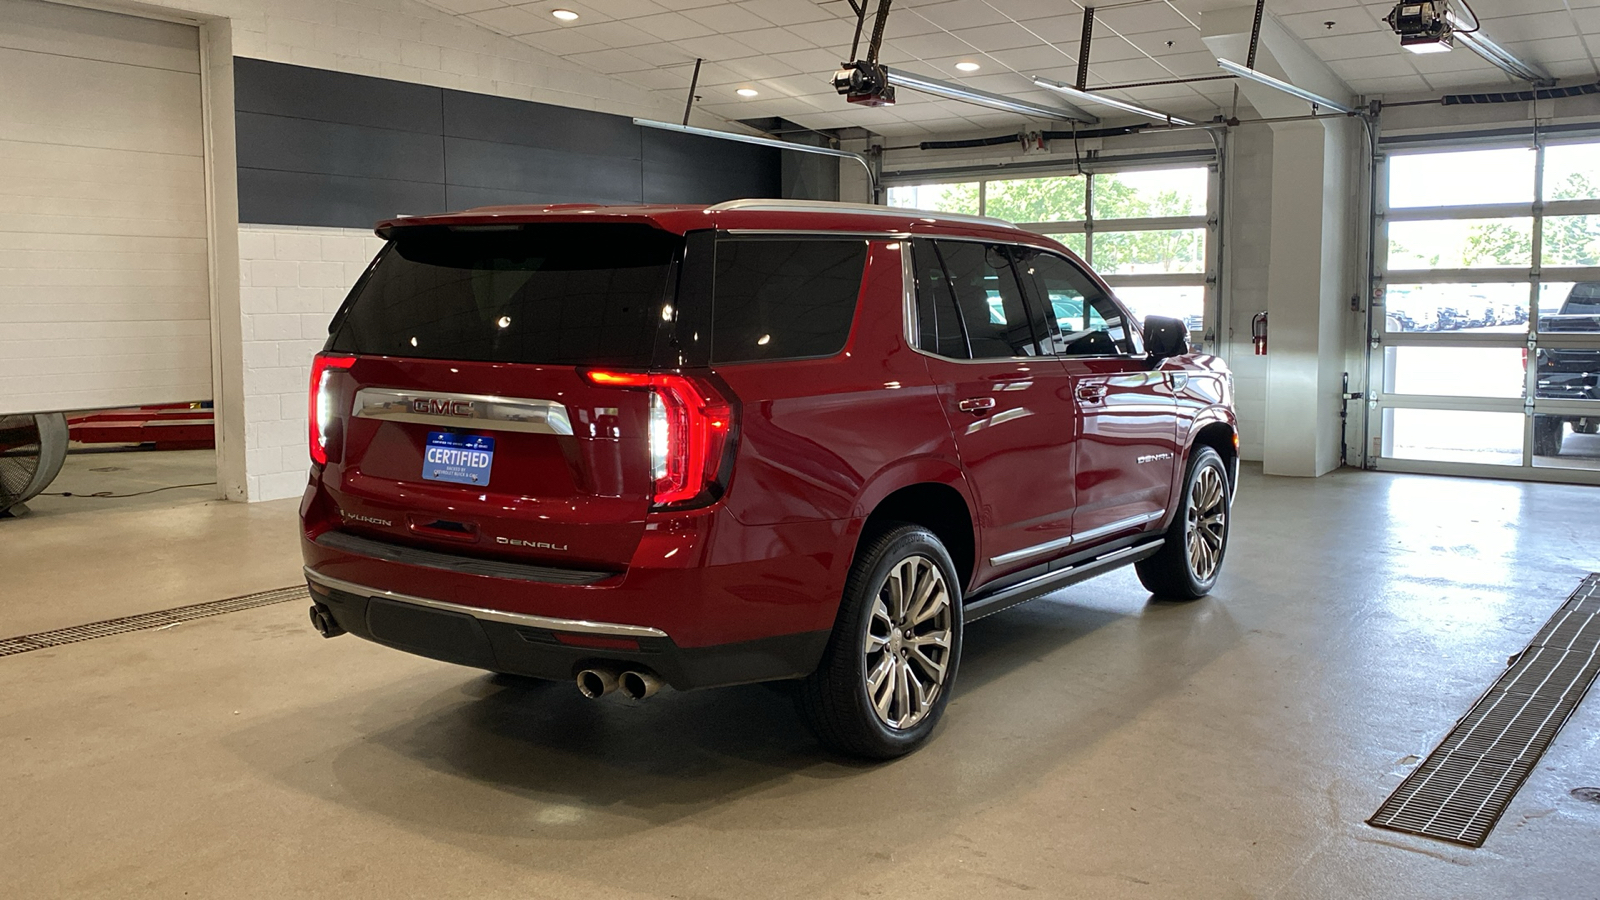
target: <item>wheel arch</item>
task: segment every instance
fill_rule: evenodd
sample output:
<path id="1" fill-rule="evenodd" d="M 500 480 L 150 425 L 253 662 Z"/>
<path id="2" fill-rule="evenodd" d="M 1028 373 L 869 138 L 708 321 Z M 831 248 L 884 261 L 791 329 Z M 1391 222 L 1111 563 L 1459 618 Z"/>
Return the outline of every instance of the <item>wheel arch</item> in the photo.
<path id="1" fill-rule="evenodd" d="M 1197 420 L 1194 424 L 1185 457 L 1183 471 L 1187 471 L 1188 462 L 1197 448 L 1204 446 L 1214 449 L 1222 459 L 1232 489 L 1237 487 L 1239 456 L 1237 427 L 1235 423 L 1218 415 L 1210 415 Z"/>
<path id="2" fill-rule="evenodd" d="M 975 573 L 977 550 L 976 522 L 964 480 L 958 470 L 935 467 L 916 472 L 917 478 L 879 479 L 870 499 L 864 498 L 861 508 L 864 518 L 852 552 L 852 559 L 881 523 L 898 521 L 919 525 L 934 533 L 950 555 L 964 590 L 969 585 Z"/>

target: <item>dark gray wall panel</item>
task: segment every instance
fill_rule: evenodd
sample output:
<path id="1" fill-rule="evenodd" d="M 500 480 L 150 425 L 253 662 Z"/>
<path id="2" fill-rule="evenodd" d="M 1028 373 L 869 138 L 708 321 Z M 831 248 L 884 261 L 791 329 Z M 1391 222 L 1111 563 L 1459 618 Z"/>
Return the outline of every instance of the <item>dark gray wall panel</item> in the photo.
<path id="1" fill-rule="evenodd" d="M 238 163 L 240 167 L 436 183 L 445 183 L 445 157 L 441 136 L 347 124 L 341 124 L 239 111 L 236 115 Z"/>
<path id="2" fill-rule="evenodd" d="M 628 118 L 591 111 L 450 90 L 443 91 L 444 133 L 449 136 L 579 153 L 592 153 L 635 160 L 640 159 L 639 130 Z"/>
<path id="3" fill-rule="evenodd" d="M 715 203 L 738 198 L 781 197 L 781 151 L 730 141 L 642 128 L 644 153 L 644 203 Z"/>
<path id="4" fill-rule="evenodd" d="M 435 134 L 442 133 L 442 89 L 427 86 L 246 58 L 235 57 L 235 104 L 238 111 Z"/>
<path id="5" fill-rule="evenodd" d="M 360 228 L 370 228 L 379 221 L 401 215 L 414 215 L 446 209 L 444 185 L 381 179 L 241 168 L 238 173 L 241 202 L 241 222 L 268 224 L 297 224 Z M 247 196 L 251 200 L 247 217 L 245 202 Z"/>
<path id="6" fill-rule="evenodd" d="M 365 227 L 400 214 L 424 214 L 481 205 L 576 202 L 617 203 L 711 203 L 738 197 L 781 197 L 781 151 L 713 139 L 642 129 L 625 117 L 236 57 L 235 74 L 240 220 L 245 223 Z"/>
<path id="7" fill-rule="evenodd" d="M 450 184 L 483 188 L 498 188 L 546 195 L 559 198 L 550 202 L 594 202 L 639 203 L 642 193 L 642 171 L 637 159 L 619 159 L 602 155 L 538 149 L 515 145 L 449 137 L 445 140 Z"/>

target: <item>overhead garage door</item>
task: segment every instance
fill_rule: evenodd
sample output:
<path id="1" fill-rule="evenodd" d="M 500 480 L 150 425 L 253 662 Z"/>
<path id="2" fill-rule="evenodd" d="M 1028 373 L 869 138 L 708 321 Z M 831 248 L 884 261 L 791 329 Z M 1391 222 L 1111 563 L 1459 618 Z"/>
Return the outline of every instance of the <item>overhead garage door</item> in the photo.
<path id="1" fill-rule="evenodd" d="M 193 27 L 28 0 L 0 0 L 0 213 L 0 413 L 53 411 L 211 399 L 207 226 L 198 33 Z"/>

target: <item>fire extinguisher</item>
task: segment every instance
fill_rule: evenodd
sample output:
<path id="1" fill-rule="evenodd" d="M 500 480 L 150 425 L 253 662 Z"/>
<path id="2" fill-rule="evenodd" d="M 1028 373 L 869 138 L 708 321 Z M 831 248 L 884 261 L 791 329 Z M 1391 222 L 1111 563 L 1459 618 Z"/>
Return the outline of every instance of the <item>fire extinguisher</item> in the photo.
<path id="1" fill-rule="evenodd" d="M 1267 340 L 1268 332 L 1268 313 L 1264 311 L 1253 316 L 1251 324 L 1255 355 L 1262 356 L 1267 354 L 1268 344 Z"/>

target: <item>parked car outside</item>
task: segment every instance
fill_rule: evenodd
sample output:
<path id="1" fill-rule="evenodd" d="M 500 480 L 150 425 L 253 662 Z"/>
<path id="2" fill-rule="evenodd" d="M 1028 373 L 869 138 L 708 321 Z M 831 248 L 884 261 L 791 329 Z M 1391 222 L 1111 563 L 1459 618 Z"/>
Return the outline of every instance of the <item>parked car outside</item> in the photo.
<path id="1" fill-rule="evenodd" d="M 1556 315 L 1540 315 L 1539 324 L 1541 343 L 1536 358 L 1536 399 L 1564 401 L 1600 401 L 1600 348 L 1545 346 L 1544 335 L 1600 334 L 1600 282 L 1581 282 L 1573 285 Z M 1534 455 L 1553 456 L 1560 454 L 1568 425 L 1579 434 L 1600 434 L 1600 412 L 1586 415 L 1539 414 L 1534 417 Z"/>
<path id="2" fill-rule="evenodd" d="M 386 221 L 377 230 L 388 242 L 339 310 L 312 373 L 310 445 L 314 463 L 302 506 L 302 546 L 315 626 L 327 637 L 347 632 L 409 652 L 502 673 L 575 681 L 588 696 L 792 680 L 798 707 L 825 745 L 874 759 L 904 754 L 926 739 L 949 703 L 971 621 L 1127 564 L 1160 597 L 1192 601 L 1213 589 L 1227 549 L 1238 460 L 1231 377 L 1221 360 L 1191 352 L 1183 321 L 1151 317 L 1141 327 L 1084 262 L 1058 243 L 996 220 L 847 204 L 754 200 L 700 207 L 504 207 Z"/>

